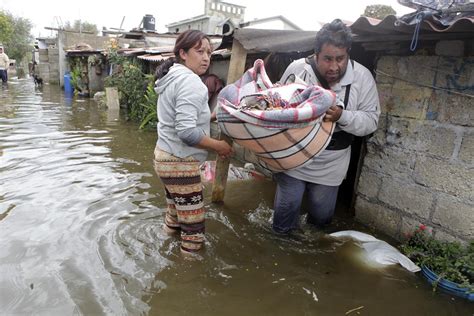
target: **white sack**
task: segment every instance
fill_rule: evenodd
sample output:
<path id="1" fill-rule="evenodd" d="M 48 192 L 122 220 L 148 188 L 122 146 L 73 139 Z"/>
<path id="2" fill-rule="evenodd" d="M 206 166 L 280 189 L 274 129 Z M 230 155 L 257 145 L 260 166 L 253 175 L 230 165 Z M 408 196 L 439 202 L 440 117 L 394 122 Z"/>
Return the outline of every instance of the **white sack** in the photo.
<path id="1" fill-rule="evenodd" d="M 329 235 L 337 238 L 344 237 L 348 237 L 358 241 L 366 253 L 368 260 L 384 265 L 390 265 L 399 263 L 404 268 L 412 272 L 417 272 L 421 269 L 407 257 L 398 251 L 397 249 L 386 242 L 378 239 L 368 234 L 357 231 L 348 230 L 333 233 Z"/>

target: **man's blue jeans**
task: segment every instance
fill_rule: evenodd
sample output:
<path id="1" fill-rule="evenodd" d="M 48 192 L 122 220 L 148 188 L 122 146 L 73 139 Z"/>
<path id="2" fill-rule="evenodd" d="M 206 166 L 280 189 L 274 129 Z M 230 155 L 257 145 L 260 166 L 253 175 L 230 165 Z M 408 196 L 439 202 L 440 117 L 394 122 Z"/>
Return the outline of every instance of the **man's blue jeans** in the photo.
<path id="1" fill-rule="evenodd" d="M 278 173 L 273 176 L 277 182 L 277 186 L 274 204 L 273 230 L 278 233 L 287 233 L 294 229 L 298 228 L 299 224 L 300 209 L 304 193 L 307 192 L 309 210 L 308 211 L 308 222 L 319 226 L 323 226 L 330 223 L 334 214 L 339 186 L 329 186 L 312 183 L 297 179 L 283 173 Z"/>
<path id="2" fill-rule="evenodd" d="M 7 70 L 0 69 L 0 77 L 3 83 L 6 83 L 8 81 L 8 77 Z"/>

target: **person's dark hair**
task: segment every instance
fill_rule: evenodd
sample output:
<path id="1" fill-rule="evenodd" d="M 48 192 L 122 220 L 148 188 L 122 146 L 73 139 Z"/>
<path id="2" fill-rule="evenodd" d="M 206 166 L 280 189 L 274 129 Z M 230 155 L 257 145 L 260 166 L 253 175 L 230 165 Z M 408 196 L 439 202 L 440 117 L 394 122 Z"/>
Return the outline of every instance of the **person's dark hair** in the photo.
<path id="1" fill-rule="evenodd" d="M 175 63 L 183 63 L 179 53 L 182 48 L 186 52 L 197 44 L 199 45 L 198 48 L 199 48 L 203 39 L 207 39 L 211 43 L 210 39 L 207 35 L 202 32 L 198 30 L 187 30 L 179 35 L 175 43 L 174 50 L 173 48 L 174 57 L 168 59 L 160 65 L 157 69 L 155 73 L 155 78 L 160 79 L 165 76 L 168 72 L 170 67 Z"/>
<path id="2" fill-rule="evenodd" d="M 349 52 L 352 44 L 352 32 L 340 19 L 336 19 L 331 22 L 326 24 L 318 31 L 316 36 L 314 52 L 317 54 L 321 51 L 323 44 L 331 44 L 337 47 L 347 48 L 347 52 Z"/>

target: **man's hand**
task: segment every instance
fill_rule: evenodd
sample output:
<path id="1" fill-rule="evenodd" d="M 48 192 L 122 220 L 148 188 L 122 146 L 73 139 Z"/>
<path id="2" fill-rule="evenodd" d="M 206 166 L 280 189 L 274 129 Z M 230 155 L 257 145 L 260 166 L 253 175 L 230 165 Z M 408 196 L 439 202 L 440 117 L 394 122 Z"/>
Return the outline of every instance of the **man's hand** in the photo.
<path id="1" fill-rule="evenodd" d="M 342 114 L 343 109 L 341 107 L 334 105 L 332 105 L 326 112 L 325 116 L 323 120 L 325 121 L 329 121 L 334 122 L 338 121 Z"/>

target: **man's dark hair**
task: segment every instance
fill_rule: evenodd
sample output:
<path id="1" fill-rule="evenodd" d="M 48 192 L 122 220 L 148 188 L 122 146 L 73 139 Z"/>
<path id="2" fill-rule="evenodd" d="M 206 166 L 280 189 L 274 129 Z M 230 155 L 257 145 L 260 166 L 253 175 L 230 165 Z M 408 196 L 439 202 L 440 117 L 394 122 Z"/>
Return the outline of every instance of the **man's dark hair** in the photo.
<path id="1" fill-rule="evenodd" d="M 337 47 L 342 48 L 347 48 L 348 53 L 351 47 L 352 41 L 352 34 L 350 29 L 339 19 L 336 19 L 331 22 L 326 24 L 318 31 L 316 36 L 314 52 L 317 54 L 321 51 L 323 44 L 331 44 Z"/>

